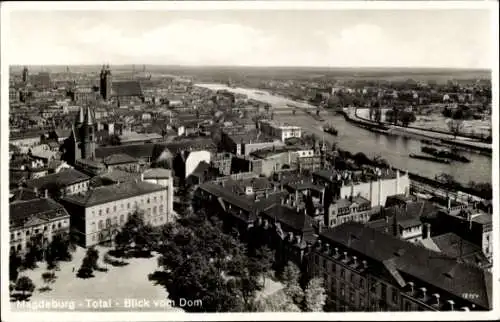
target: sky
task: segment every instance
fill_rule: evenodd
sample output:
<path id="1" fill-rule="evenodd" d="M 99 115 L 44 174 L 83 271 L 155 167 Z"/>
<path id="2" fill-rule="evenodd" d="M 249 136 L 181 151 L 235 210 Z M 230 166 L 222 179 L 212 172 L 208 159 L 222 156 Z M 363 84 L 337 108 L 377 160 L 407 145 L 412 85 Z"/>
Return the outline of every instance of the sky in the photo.
<path id="1" fill-rule="evenodd" d="M 273 10 L 145 11 L 15 11 L 10 13 L 7 52 L 10 65 L 137 64 L 176 65 L 301 66 L 342 67 L 434 67 L 457 68 L 491 68 L 493 51 L 489 11 L 485 10 L 335 10 L 287 11 Z"/>

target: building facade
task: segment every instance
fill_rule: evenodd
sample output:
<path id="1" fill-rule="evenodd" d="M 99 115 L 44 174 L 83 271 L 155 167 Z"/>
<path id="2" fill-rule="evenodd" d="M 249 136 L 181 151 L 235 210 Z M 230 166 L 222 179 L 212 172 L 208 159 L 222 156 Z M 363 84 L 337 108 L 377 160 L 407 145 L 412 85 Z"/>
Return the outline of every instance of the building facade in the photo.
<path id="1" fill-rule="evenodd" d="M 44 246 L 51 242 L 54 236 L 58 234 L 68 234 L 70 230 L 70 216 L 62 205 L 49 198 L 34 198 L 34 199 L 11 202 L 9 215 L 10 245 L 10 250 L 22 255 L 26 253 L 31 244 L 35 243 Z"/>
<path id="2" fill-rule="evenodd" d="M 264 133 L 280 140 L 284 143 L 286 139 L 293 138 L 301 138 L 302 132 L 301 127 L 283 124 L 279 124 L 271 120 L 260 120 L 259 123 L 260 130 Z"/>
<path id="3" fill-rule="evenodd" d="M 132 181 L 109 186 L 104 186 L 90 190 L 85 193 L 64 197 L 61 202 L 71 214 L 72 228 L 75 238 L 80 245 L 87 247 L 103 243 L 113 242 L 115 235 L 132 214 L 136 211 L 143 215 L 145 223 L 155 226 L 166 224 L 172 220 L 172 216 L 166 203 L 168 199 L 167 187 L 142 181 Z"/>
<path id="4" fill-rule="evenodd" d="M 433 252 L 422 247 L 376 231 L 359 223 L 347 223 L 340 226 L 322 231 L 315 245 L 311 247 L 309 263 L 310 275 L 323 278 L 328 295 L 328 306 L 330 311 L 451 311 L 490 310 L 492 306 L 491 291 L 492 293 L 491 274 L 476 267 L 457 262 L 442 254 Z"/>

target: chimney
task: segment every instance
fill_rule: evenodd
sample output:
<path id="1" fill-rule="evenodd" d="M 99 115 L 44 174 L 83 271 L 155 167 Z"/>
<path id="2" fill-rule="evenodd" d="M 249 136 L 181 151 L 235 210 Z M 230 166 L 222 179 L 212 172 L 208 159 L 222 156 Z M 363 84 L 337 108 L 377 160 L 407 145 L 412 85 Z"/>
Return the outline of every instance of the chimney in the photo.
<path id="1" fill-rule="evenodd" d="M 141 173 L 141 181 L 144 181 L 144 173 Z"/>
<path id="2" fill-rule="evenodd" d="M 423 299 L 427 298 L 426 297 L 426 291 L 427 291 L 425 287 L 421 287 L 420 290 L 421 290 Z"/>
<path id="3" fill-rule="evenodd" d="M 339 249 L 337 248 L 333 249 L 335 250 L 335 256 L 338 257 L 339 255 Z"/>
<path id="4" fill-rule="evenodd" d="M 330 247 L 329 243 L 325 243 L 324 247 L 324 251 L 327 255 L 330 251 Z"/>
<path id="5" fill-rule="evenodd" d="M 451 199 L 449 196 L 447 201 L 448 201 L 447 209 L 450 210 L 451 210 Z"/>
<path id="6" fill-rule="evenodd" d="M 44 191 L 44 198 L 48 198 L 48 191 L 46 188 Z"/>
<path id="7" fill-rule="evenodd" d="M 453 300 L 447 300 L 448 303 L 450 308 L 450 311 L 453 311 L 454 309 L 454 304 L 455 304 Z"/>
<path id="8" fill-rule="evenodd" d="M 357 264 L 357 257 L 355 256 L 353 256 L 353 265 L 356 266 L 357 266 L 358 262 Z"/>
<path id="9" fill-rule="evenodd" d="M 365 260 L 362 261 L 363 267 L 365 269 L 367 269 L 367 261 Z"/>
<path id="10" fill-rule="evenodd" d="M 281 198 L 280 196 L 280 201 L 281 205 L 284 205 L 285 204 L 285 200 L 283 196 Z"/>
<path id="11" fill-rule="evenodd" d="M 344 258 L 346 260 L 348 260 L 348 256 L 347 252 L 343 252 Z"/>
<path id="12" fill-rule="evenodd" d="M 424 239 L 429 239 L 431 236 L 431 224 L 429 223 L 425 223 L 425 226 Z"/>
<path id="13" fill-rule="evenodd" d="M 35 187 L 32 189 L 34 190 L 34 194 L 38 197 L 39 197 L 38 192 L 39 194 L 38 189 L 39 188 Z"/>
<path id="14" fill-rule="evenodd" d="M 413 295 L 414 289 L 414 283 L 412 282 L 408 282 L 408 284 L 410 287 L 411 292 Z"/>
<path id="15" fill-rule="evenodd" d="M 433 294 L 433 296 L 435 300 L 435 305 L 439 305 L 440 303 L 440 295 L 438 293 L 434 293 L 436 294 Z"/>

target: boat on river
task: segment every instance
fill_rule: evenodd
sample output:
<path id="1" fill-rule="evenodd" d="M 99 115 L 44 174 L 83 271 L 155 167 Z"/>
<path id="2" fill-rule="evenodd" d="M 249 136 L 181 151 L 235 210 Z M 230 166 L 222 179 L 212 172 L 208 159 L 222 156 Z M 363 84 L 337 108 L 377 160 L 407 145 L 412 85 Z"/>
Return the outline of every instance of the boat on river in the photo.
<path id="1" fill-rule="evenodd" d="M 338 135 L 338 132 L 332 125 L 328 125 L 323 127 L 323 131 L 329 134 L 336 136 Z"/>
<path id="2" fill-rule="evenodd" d="M 433 147 L 425 146 L 421 148 L 421 151 L 427 154 L 429 154 L 437 158 L 442 158 L 465 163 L 469 163 L 470 161 L 469 159 L 465 157 L 458 154 L 458 153 L 443 149 L 444 150 L 439 150 Z"/>
<path id="3" fill-rule="evenodd" d="M 450 161 L 446 159 L 439 158 L 430 156 L 415 154 L 412 153 L 408 155 L 411 158 L 425 160 L 440 163 L 446 164 L 450 164 Z"/>

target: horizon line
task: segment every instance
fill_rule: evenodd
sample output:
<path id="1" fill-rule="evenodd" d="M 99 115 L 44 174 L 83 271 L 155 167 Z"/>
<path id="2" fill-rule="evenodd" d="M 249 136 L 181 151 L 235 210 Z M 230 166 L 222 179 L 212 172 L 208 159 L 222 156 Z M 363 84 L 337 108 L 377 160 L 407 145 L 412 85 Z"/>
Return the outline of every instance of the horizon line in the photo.
<path id="1" fill-rule="evenodd" d="M 112 66 L 147 66 L 170 67 L 204 68 L 300 68 L 323 69 L 437 69 L 460 70 L 488 71 L 492 72 L 494 68 L 482 67 L 483 68 L 476 67 L 460 67 L 438 66 L 314 66 L 300 65 L 296 66 L 284 65 L 220 65 L 204 65 L 182 64 L 153 64 L 135 63 L 113 64 L 105 63 L 107 64 L 97 63 L 86 63 L 82 64 L 13 64 L 9 65 L 9 68 L 14 67 L 62 67 L 75 66 L 90 67 L 107 65 Z"/>

